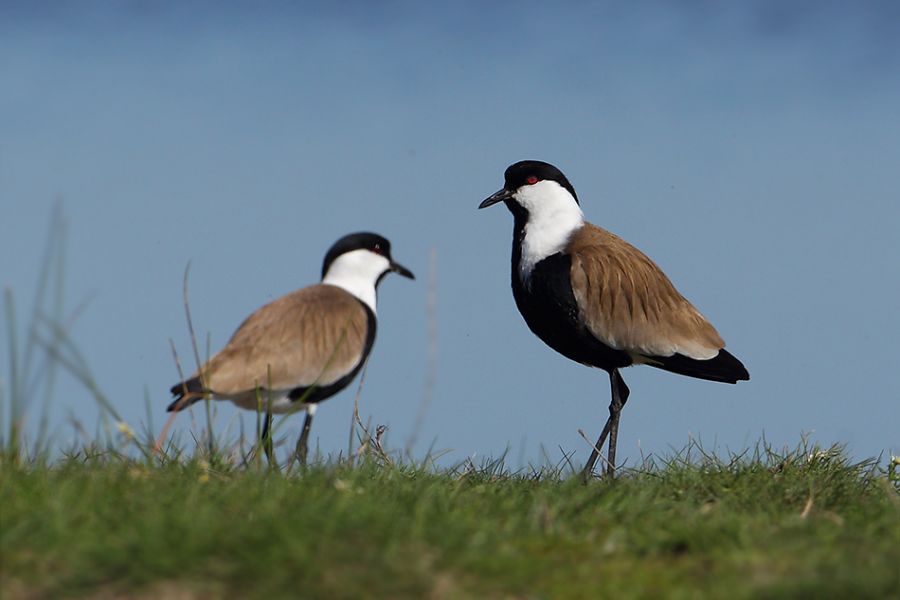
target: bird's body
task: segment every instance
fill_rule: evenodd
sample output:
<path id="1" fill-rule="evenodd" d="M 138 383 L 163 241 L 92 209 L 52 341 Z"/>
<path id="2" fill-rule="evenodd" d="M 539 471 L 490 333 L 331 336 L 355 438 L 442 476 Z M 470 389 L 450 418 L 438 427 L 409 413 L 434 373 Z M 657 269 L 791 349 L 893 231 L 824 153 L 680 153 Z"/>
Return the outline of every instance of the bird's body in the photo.
<path id="1" fill-rule="evenodd" d="M 623 406 L 629 392 L 617 369 L 636 364 L 645 364 L 688 376 L 729 383 L 750 378 L 742 364 L 724 349 L 724 342 L 712 325 L 680 294 L 659 267 L 637 248 L 615 235 L 585 221 L 573 187 L 559 169 L 539 161 L 522 161 L 507 168 L 504 188 L 484 201 L 481 208 L 503 201 L 514 217 L 512 260 L 512 290 L 518 308 L 532 332 L 557 352 L 582 364 L 609 371 L 615 397 L 611 406 L 612 436 L 618 418 L 617 399 Z M 614 461 L 615 445 L 611 440 L 610 455 Z"/>
<path id="2" fill-rule="evenodd" d="M 256 410 L 263 399 L 272 413 L 279 414 L 297 411 L 329 397 L 347 385 L 357 374 L 374 343 L 377 322 L 374 312 L 363 302 L 342 288 L 327 284 L 316 284 L 290 293 L 262 307 L 249 316 L 235 332 L 225 347 L 208 361 L 203 370 L 206 386 L 202 385 L 198 374 L 171 389 L 174 394 L 182 394 L 170 407 L 185 399 L 189 403 L 203 399 L 205 391 L 217 398 L 231 401 L 243 409 Z M 327 309 L 335 318 L 323 319 L 319 316 Z M 266 390 L 264 398 L 259 391 Z"/>
<path id="3" fill-rule="evenodd" d="M 254 312 L 240 325 L 224 348 L 216 354 L 192 376 L 170 388 L 175 399 L 168 407 L 168 411 L 179 411 L 205 397 L 231 401 L 242 408 L 273 413 L 289 413 L 306 408 L 307 418 L 303 433 L 307 434 L 316 405 L 346 387 L 358 373 L 372 349 L 376 332 L 376 286 L 383 276 L 390 270 L 412 278 L 412 273 L 391 259 L 389 241 L 375 234 L 361 233 L 344 237 L 335 244 L 325 258 L 322 283 L 297 290 L 273 301 Z M 305 457 L 305 439 L 302 435 L 298 453 Z"/>
<path id="4" fill-rule="evenodd" d="M 724 342 L 715 329 L 674 287 L 664 273 L 641 251 L 613 234 L 589 223 L 585 224 L 573 233 L 562 250 L 538 261 L 524 279 L 515 269 L 512 286 L 517 305 L 531 330 L 551 347 L 565 356 L 585 365 L 606 369 L 620 368 L 636 364 L 644 364 L 705 379 L 734 382 L 741 374 L 728 359 L 732 356 L 724 350 Z M 588 310 L 592 307 L 602 307 L 602 310 Z"/>

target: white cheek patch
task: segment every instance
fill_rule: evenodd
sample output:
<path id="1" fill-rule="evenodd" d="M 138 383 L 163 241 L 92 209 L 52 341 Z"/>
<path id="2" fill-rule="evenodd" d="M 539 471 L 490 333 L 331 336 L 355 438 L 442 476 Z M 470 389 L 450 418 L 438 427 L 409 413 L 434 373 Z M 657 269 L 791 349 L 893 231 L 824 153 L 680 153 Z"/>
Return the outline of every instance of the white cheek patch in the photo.
<path id="1" fill-rule="evenodd" d="M 376 313 L 376 293 L 375 286 L 380 276 L 390 269 L 390 263 L 387 258 L 364 249 L 359 249 L 341 255 L 331 263 L 322 283 L 341 287 L 368 305 L 372 311 Z"/>
<path id="2" fill-rule="evenodd" d="M 542 181 L 536 184 L 520 188 L 514 196 L 516 201 L 528 211 L 528 220 L 525 226 L 521 249 L 522 253 L 519 269 L 519 275 L 524 284 L 527 280 L 535 264 L 544 259 L 560 251 L 565 247 L 573 233 L 584 225 L 584 216 L 573 196 L 563 187 L 554 181 Z"/>

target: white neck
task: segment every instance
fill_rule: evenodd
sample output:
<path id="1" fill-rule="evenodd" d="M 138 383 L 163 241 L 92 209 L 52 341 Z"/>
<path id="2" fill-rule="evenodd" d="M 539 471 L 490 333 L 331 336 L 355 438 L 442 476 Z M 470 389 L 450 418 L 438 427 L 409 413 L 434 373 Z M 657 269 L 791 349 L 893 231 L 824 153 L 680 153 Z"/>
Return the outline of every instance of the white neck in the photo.
<path id="1" fill-rule="evenodd" d="M 321 283 L 337 286 L 352 294 L 367 305 L 375 314 L 376 310 L 376 284 L 380 276 L 390 269 L 390 263 L 385 257 L 364 249 L 359 249 L 341 255 L 333 261 Z"/>
<path id="2" fill-rule="evenodd" d="M 527 281 L 536 263 L 562 250 L 568 242 L 572 233 L 584 225 L 584 216 L 577 202 L 570 192 L 554 181 L 548 180 L 520 188 L 515 195 L 515 200 L 528 211 L 528 219 L 524 229 L 519 267 L 519 276 L 523 283 Z"/>

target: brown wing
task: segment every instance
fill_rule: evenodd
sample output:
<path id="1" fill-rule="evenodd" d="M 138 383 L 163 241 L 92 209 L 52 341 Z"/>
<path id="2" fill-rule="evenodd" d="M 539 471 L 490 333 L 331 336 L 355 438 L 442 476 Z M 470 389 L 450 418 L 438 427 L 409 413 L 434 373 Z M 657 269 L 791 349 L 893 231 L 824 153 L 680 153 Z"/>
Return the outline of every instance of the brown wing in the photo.
<path id="1" fill-rule="evenodd" d="M 611 347 L 634 354 L 667 357 L 676 353 L 699 360 L 712 359 L 725 344 L 715 329 L 676 289 L 659 267 L 638 249 L 613 234 L 588 223 L 570 241 L 568 249 L 572 257 L 571 272 L 572 287 L 582 316 L 591 332 Z"/>
<path id="2" fill-rule="evenodd" d="M 297 290 L 262 307 L 249 316 L 236 331 L 226 346 L 209 361 L 204 371 L 205 383 L 215 394 L 229 396 L 253 390 L 257 387 L 283 389 L 330 384 L 347 374 L 356 364 L 365 346 L 368 324 L 367 313 L 361 302 L 341 288 L 320 284 Z"/>

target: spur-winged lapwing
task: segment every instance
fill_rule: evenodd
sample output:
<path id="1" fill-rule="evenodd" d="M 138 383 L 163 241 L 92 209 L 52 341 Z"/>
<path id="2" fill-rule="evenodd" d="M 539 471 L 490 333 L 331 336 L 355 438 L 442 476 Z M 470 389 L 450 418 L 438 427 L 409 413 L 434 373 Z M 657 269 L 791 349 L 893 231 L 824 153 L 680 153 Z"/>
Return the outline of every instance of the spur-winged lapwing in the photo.
<path id="1" fill-rule="evenodd" d="M 338 392 L 349 384 L 365 362 L 373 345 L 376 332 L 376 288 L 386 273 L 393 272 L 414 280 L 413 272 L 392 260 L 390 242 L 380 235 L 363 232 L 348 235 L 338 240 L 324 257 L 321 283 L 294 291 L 256 310 L 237 329 L 225 347 L 189 378 L 173 386 L 170 391 L 176 398 L 168 407 L 168 411 L 179 411 L 208 396 L 215 399 L 228 400 L 245 409 L 267 411 L 262 439 L 271 461 L 271 441 L 269 434 L 271 414 L 306 410 L 304 425 L 297 446 L 297 457 L 305 463 L 310 428 L 317 404 Z"/>
<path id="2" fill-rule="evenodd" d="M 614 474 L 619 415 L 630 393 L 618 369 L 635 364 L 644 364 L 695 378 L 731 383 L 750 378 L 742 363 L 724 348 L 725 343 L 712 325 L 676 289 L 660 268 L 637 248 L 609 232 L 585 221 L 574 187 L 559 169 L 542 161 L 520 161 L 506 169 L 504 187 L 480 203 L 481 209 L 503 201 L 514 217 L 512 256 L 512 289 L 516 304 L 532 332 L 557 352 L 582 364 L 606 370 L 610 376 L 612 399 L 609 408 L 609 418 L 586 465 L 584 475 L 589 477 L 607 436 L 609 440 L 607 474 Z"/>

